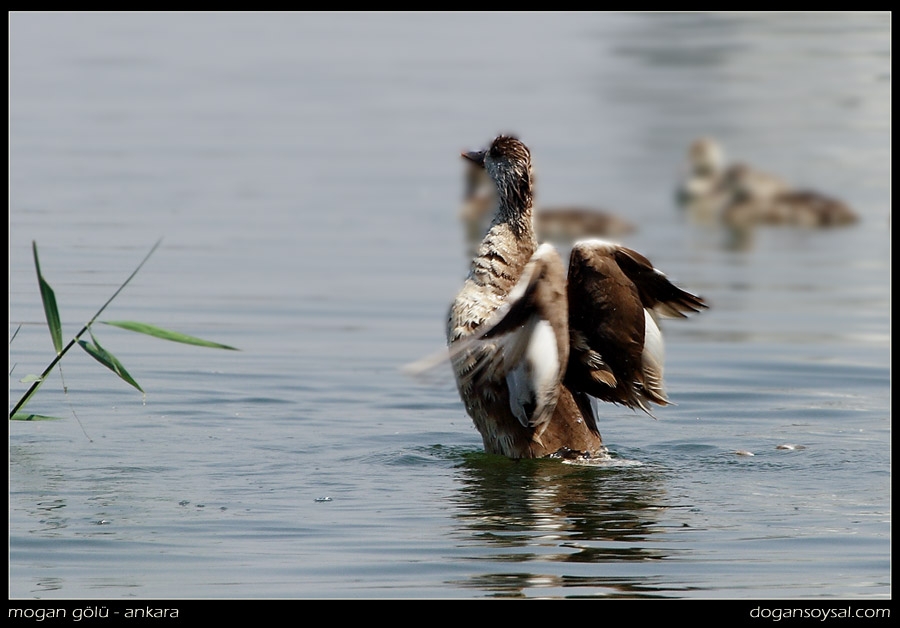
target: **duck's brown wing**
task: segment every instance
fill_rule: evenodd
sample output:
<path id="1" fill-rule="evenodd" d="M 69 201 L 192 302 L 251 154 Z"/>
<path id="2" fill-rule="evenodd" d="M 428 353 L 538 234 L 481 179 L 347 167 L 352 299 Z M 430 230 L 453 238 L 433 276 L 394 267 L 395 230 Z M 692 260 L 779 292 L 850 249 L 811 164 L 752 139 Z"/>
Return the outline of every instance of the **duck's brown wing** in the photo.
<path id="1" fill-rule="evenodd" d="M 669 317 L 682 317 L 707 307 L 702 299 L 675 286 L 642 255 L 626 247 L 600 240 L 587 240 L 575 243 L 570 256 L 568 287 L 570 353 L 565 382 L 572 390 L 586 393 L 599 399 L 641 409 L 650 414 L 650 402 L 660 405 L 669 404 L 663 385 L 664 348 L 660 331 L 652 313 Z"/>
<path id="2" fill-rule="evenodd" d="M 657 315 L 668 318 L 685 318 L 690 314 L 699 312 L 708 307 L 703 298 L 683 290 L 672 283 L 664 273 L 655 268 L 647 258 L 634 250 L 618 245 L 611 245 L 611 254 L 622 271 L 635 286 L 643 306 L 651 310 Z"/>

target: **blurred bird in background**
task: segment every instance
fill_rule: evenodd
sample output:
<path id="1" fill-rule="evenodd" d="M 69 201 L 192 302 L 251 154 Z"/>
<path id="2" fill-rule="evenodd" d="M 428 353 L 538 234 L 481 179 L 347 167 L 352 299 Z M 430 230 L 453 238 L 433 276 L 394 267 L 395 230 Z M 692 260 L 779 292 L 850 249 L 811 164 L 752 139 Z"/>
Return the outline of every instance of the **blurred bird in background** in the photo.
<path id="1" fill-rule="evenodd" d="M 727 165 L 723 148 L 710 137 L 701 137 L 692 142 L 688 149 L 686 173 L 677 188 L 677 201 L 695 218 L 703 222 L 720 222 L 733 227 L 749 227 L 760 224 L 812 227 L 827 227 L 852 224 L 858 221 L 858 215 L 842 201 L 813 190 L 795 188 L 777 176 L 740 162 Z"/>

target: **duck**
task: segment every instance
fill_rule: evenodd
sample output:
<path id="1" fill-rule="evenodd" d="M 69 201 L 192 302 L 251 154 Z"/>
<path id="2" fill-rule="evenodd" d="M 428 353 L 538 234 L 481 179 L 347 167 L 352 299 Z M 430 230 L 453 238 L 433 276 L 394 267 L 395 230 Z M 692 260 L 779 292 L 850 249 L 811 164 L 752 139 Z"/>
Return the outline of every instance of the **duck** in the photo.
<path id="1" fill-rule="evenodd" d="M 515 135 L 500 133 L 485 149 L 462 152 L 463 158 L 486 171 L 497 192 L 496 214 L 478 247 L 462 287 L 449 307 L 446 332 L 449 358 L 462 404 L 481 436 L 485 451 L 514 459 L 539 458 L 592 459 L 606 455 L 595 412 L 596 401 L 609 402 L 651 414 L 651 405 L 670 405 L 663 381 L 664 349 L 659 318 L 684 318 L 709 307 L 703 298 L 677 287 L 641 253 L 598 237 L 578 240 L 572 244 L 567 267 L 553 243 L 538 243 L 534 222 L 534 176 L 530 149 Z"/>
<path id="2" fill-rule="evenodd" d="M 636 231 L 636 225 L 611 212 L 602 209 L 580 205 L 535 206 L 533 215 L 537 237 L 542 241 L 551 241 L 561 244 L 568 244 L 580 238 L 591 237 L 619 237 Z M 460 218 L 464 225 L 469 257 L 474 255 L 496 211 L 498 200 L 496 187 L 484 169 L 468 160 L 464 160 L 464 187 L 462 204 L 459 213 Z"/>
<path id="3" fill-rule="evenodd" d="M 724 172 L 721 186 L 725 191 L 725 202 L 721 210 L 723 222 L 734 227 L 748 227 L 756 224 L 789 225 L 808 227 L 829 227 L 853 224 L 859 219 L 855 211 L 842 201 L 814 190 L 804 189 L 792 189 L 785 185 L 780 187 L 742 162 L 731 166 Z"/>
<path id="4" fill-rule="evenodd" d="M 852 224 L 858 221 L 858 214 L 845 203 L 833 197 L 812 189 L 797 189 L 778 176 L 755 168 L 744 162 L 726 163 L 724 151 L 716 141 L 709 137 L 700 137 L 689 145 L 687 157 L 687 173 L 677 188 L 677 199 L 680 205 L 690 210 L 694 217 L 707 221 L 719 221 L 730 227 L 748 227 L 761 224 L 813 227 L 829 227 Z"/>

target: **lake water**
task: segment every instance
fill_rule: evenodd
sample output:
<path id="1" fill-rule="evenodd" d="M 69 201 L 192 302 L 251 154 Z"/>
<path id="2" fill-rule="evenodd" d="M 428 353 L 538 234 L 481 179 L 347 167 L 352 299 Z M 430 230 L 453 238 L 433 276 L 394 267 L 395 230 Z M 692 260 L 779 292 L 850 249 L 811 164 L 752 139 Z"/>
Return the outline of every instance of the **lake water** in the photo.
<path id="1" fill-rule="evenodd" d="M 56 292 L 66 341 L 79 331 L 162 236 L 163 244 L 100 319 L 141 321 L 235 346 L 239 352 L 197 348 L 95 324 L 95 334 L 146 390 L 146 398 L 75 348 L 27 407 L 63 420 L 9 423 L 9 596 L 16 599 L 377 598 L 699 598 L 889 601 L 891 594 L 891 14 L 319 13 L 11 13 L 10 18 L 9 314 L 10 342 L 10 408 L 26 389 L 20 378 L 43 370 L 53 355 L 35 277 L 30 243 L 37 241 L 43 273 Z M 620 241 L 642 252 L 684 288 L 702 294 L 713 307 L 688 321 L 665 321 L 668 391 L 677 405 L 658 410 L 657 421 L 617 406 L 603 406 L 599 426 L 614 459 L 600 467 L 488 457 L 446 371 L 424 382 L 407 377 L 401 367 L 442 347 L 446 309 L 466 274 L 465 244 L 457 213 L 462 190 L 461 150 L 482 146 L 500 131 L 516 132 L 532 148 L 539 179 L 538 202 L 601 205 L 639 226 Z M 762 227 L 736 244 L 720 227 L 695 222 L 673 205 L 674 189 L 689 141 L 705 133 L 719 138 L 729 155 L 848 201 L 863 218 L 858 225 L 828 231 Z"/>

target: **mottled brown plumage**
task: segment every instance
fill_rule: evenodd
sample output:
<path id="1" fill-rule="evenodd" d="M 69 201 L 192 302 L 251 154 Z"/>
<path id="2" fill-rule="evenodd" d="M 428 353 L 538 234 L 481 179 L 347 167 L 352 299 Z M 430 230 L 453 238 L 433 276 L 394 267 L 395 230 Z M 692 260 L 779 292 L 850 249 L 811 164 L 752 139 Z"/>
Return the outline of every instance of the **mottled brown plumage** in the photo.
<path id="1" fill-rule="evenodd" d="M 450 308 L 447 332 L 450 355 L 460 395 L 482 438 L 486 451 L 516 458 L 552 456 L 595 457 L 605 452 L 590 397 L 648 411 L 650 403 L 665 405 L 669 402 L 663 388 L 663 349 L 656 316 L 682 316 L 706 307 L 702 299 L 675 287 L 638 252 L 599 239 L 575 242 L 567 269 L 551 244 L 537 245 L 533 223 L 533 174 L 529 149 L 516 138 L 500 135 L 487 149 L 463 154 L 471 162 L 484 168 L 497 187 L 498 207 L 494 220 L 479 246 L 466 281 Z"/>

